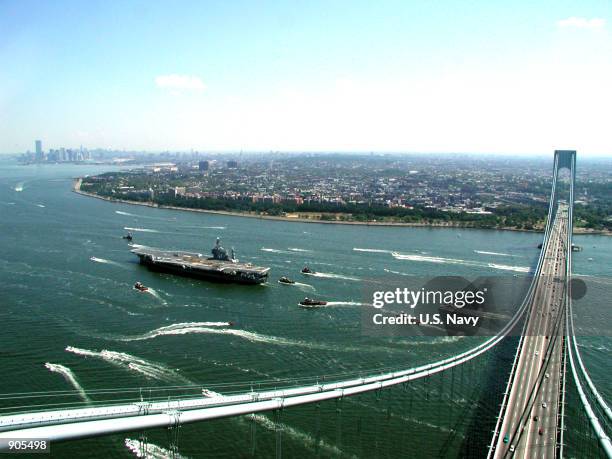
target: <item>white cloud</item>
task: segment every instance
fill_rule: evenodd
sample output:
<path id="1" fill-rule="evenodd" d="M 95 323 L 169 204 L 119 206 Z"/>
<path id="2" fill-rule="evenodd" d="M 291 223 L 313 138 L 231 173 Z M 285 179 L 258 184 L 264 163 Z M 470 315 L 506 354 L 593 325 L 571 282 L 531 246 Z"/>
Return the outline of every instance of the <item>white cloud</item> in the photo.
<path id="1" fill-rule="evenodd" d="M 156 77 L 155 80 L 156 85 L 160 88 L 169 90 L 174 94 L 182 90 L 189 90 L 202 91 L 206 89 L 206 86 L 200 77 L 189 75 L 169 74 L 167 75 L 161 75 Z"/>
<path id="2" fill-rule="evenodd" d="M 605 25 L 605 19 L 599 18 L 594 18 L 590 19 L 579 17 L 571 17 L 557 21 L 557 25 L 561 28 L 568 28 L 589 29 L 593 30 L 598 29 L 603 29 Z"/>

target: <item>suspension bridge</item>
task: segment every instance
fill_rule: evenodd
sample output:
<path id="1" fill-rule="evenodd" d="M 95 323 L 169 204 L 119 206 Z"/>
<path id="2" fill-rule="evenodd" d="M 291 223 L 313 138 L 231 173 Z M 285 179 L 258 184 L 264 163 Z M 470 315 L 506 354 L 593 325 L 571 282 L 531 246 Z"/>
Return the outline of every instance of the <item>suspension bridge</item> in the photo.
<path id="1" fill-rule="evenodd" d="M 571 269 L 574 190 L 576 151 L 555 151 L 553 176 L 547 221 L 540 254 L 525 298 L 499 333 L 456 355 L 412 368 L 400 369 L 379 369 L 375 372 L 350 375 L 330 375 L 287 381 L 282 380 L 204 388 L 197 386 L 177 386 L 161 388 L 87 391 L 88 404 L 31 402 L 56 394 L 33 393 L 3 394 L 2 399 L 12 404 L 0 417 L 0 439 L 35 438 L 58 442 L 129 432 L 145 432 L 163 428 L 178 432 L 180 426 L 205 421 L 246 416 L 251 422 L 253 453 L 256 445 L 254 429 L 257 413 L 273 412 L 276 456 L 281 458 L 283 426 L 280 415 L 302 406 L 316 406 L 335 400 L 335 422 L 338 427 L 337 442 L 342 444 L 342 404 L 365 394 L 375 394 L 377 402 L 383 393 L 389 394 L 385 411 L 387 419 L 420 413 L 416 422 L 428 423 L 445 432 L 447 438 L 432 447 L 439 456 L 455 450 L 465 457 L 612 457 L 612 447 L 609 436 L 612 413 L 590 377 L 582 359 L 574 330 Z M 481 386 L 472 384 L 476 375 L 493 362 L 496 384 Z M 446 407 L 444 412 L 438 408 L 425 415 L 427 405 L 442 404 Z M 178 434 L 171 442 L 171 453 L 178 454 Z M 567 183 L 562 183 L 559 172 L 565 169 L 569 171 Z M 504 349 L 510 349 L 511 359 L 500 359 Z M 468 426 L 471 417 L 484 427 Z M 459 450 L 457 437 L 460 430 L 464 432 Z M 366 405 L 372 411 L 379 410 L 378 405 Z M 146 450 L 146 440 L 139 446 Z"/>

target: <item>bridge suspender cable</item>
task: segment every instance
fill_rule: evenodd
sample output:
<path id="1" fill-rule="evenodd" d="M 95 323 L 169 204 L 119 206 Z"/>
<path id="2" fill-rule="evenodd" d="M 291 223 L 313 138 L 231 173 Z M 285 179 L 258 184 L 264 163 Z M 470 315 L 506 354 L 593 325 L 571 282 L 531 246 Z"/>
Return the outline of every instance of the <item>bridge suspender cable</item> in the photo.
<path id="1" fill-rule="evenodd" d="M 575 332 L 573 318 L 570 277 L 571 271 L 572 243 L 572 231 L 568 231 L 566 248 L 568 255 L 566 266 L 566 288 L 565 292 L 568 309 L 566 316 L 566 337 L 568 344 L 567 349 L 567 353 L 573 378 L 581 401 L 588 418 L 601 446 L 606 454 L 608 458 L 612 458 L 612 444 L 609 437 L 603 428 L 597 416 L 593 410 L 583 388 L 576 368 L 577 366 L 574 360 L 574 353 L 580 370 L 597 402 L 602 408 L 608 419 L 611 419 L 610 409 L 595 387 L 586 370 L 582 361 L 575 336 Z M 572 176 L 570 188 L 570 201 L 571 203 L 569 212 L 570 230 L 573 228 L 572 222 L 573 212 L 573 201 L 575 170 L 572 166 Z"/>

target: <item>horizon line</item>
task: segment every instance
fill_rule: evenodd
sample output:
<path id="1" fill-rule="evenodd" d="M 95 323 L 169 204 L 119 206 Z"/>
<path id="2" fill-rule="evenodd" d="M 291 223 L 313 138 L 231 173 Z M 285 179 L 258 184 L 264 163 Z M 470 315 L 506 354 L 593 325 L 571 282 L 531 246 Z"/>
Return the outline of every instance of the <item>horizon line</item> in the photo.
<path id="1" fill-rule="evenodd" d="M 234 154 L 243 154 L 247 155 L 260 154 L 346 154 L 369 155 L 435 155 L 439 156 L 456 155 L 487 156 L 497 156 L 502 157 L 515 156 L 546 157 L 557 150 L 574 150 L 582 157 L 607 157 L 612 159 L 612 153 L 594 152 L 582 152 L 575 148 L 552 148 L 547 152 L 540 151 L 522 152 L 514 152 L 510 151 L 498 152 L 468 151 L 422 151 L 390 150 L 325 150 L 321 149 L 313 150 L 296 150 L 292 149 L 282 150 L 260 150 L 212 149 L 203 151 L 198 149 L 183 150 L 179 149 L 175 150 L 146 150 L 122 149 L 98 147 L 92 148 L 85 148 L 89 151 L 103 151 L 130 154 L 152 154 L 156 155 L 167 154 L 211 154 L 215 155 Z M 29 150 L 22 152 L 0 152 L 0 156 L 18 156 L 26 154 Z M 73 149 L 78 149 L 78 147 L 59 147 L 54 149 L 62 148 Z"/>

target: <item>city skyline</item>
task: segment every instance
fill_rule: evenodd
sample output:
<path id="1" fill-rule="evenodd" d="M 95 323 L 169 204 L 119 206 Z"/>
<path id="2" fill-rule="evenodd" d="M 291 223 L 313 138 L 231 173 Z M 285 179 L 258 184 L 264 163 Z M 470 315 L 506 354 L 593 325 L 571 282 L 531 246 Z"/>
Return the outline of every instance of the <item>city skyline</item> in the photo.
<path id="1" fill-rule="evenodd" d="M 11 63 L 0 76 L 0 153 L 21 153 L 32 149 L 34 139 L 42 139 L 44 144 L 140 151 L 325 151 L 544 154 L 555 148 L 577 148 L 585 156 L 611 154 L 612 142 L 606 135 L 606 108 L 612 105 L 612 65 L 608 60 L 612 46 L 609 28 L 612 7 L 606 1 L 593 1 L 534 6 L 525 1 L 507 6 L 478 2 L 469 11 L 458 2 L 448 1 L 436 5 L 390 2 L 376 6 L 365 3 L 258 4 L 184 3 L 180 9 L 161 2 L 35 4 L 27 1 L 0 4 L 0 26 L 5 32 L 0 40 L 0 59 Z"/>
<path id="2" fill-rule="evenodd" d="M 103 153 L 113 155 L 126 155 L 139 157 L 143 155 L 157 155 L 167 158 L 169 155 L 178 159 L 186 155 L 196 158 L 213 158 L 220 156 L 278 155 L 334 155 L 372 155 L 415 156 L 430 155 L 435 158 L 448 156 L 471 157 L 508 157 L 539 159 L 547 159 L 549 155 L 545 152 L 494 153 L 488 152 L 450 151 L 432 151 L 428 152 L 410 151 L 354 150 L 348 151 L 336 150 L 268 150 L 219 150 L 209 149 L 197 150 L 193 149 L 185 150 L 176 149 L 172 150 L 130 150 L 123 148 L 113 148 L 89 147 L 82 144 L 78 146 L 53 146 L 45 150 L 42 140 L 34 140 L 34 151 L 27 149 L 21 152 L 11 153 L 0 153 L 5 156 L 12 156 L 16 155 L 26 162 L 39 162 L 43 156 L 43 161 L 56 162 L 48 158 L 49 154 L 74 151 Z M 585 159 L 600 160 L 610 159 L 606 155 L 582 155 Z"/>

